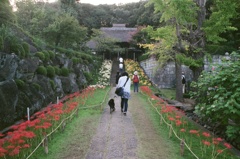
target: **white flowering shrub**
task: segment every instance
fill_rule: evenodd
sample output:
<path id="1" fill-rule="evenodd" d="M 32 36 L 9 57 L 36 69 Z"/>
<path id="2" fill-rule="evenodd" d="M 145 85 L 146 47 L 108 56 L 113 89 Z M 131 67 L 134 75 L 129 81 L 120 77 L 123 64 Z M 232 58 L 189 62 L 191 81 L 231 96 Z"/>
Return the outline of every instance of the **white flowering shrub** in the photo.
<path id="1" fill-rule="evenodd" d="M 96 85 L 100 86 L 98 85 L 106 86 L 110 85 L 110 80 L 112 65 L 112 61 L 110 60 L 105 60 L 102 65 L 99 71 L 99 76 L 98 81 Z"/>

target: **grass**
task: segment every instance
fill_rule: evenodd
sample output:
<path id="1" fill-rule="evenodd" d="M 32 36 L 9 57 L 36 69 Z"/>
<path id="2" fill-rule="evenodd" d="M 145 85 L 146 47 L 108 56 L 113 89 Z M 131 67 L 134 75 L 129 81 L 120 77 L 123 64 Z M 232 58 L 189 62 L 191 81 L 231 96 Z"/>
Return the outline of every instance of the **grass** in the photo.
<path id="1" fill-rule="evenodd" d="M 213 143 L 210 147 L 205 146 L 202 142 L 204 140 L 211 142 L 211 138 L 206 139 L 201 133 L 207 131 L 204 129 L 201 130 L 201 127 L 195 124 L 195 122 L 189 121 L 189 119 L 188 118 L 183 116 L 183 120 L 187 121 L 187 124 L 183 127 L 187 130 L 184 133 L 180 131 L 181 127 L 173 126 L 175 131 L 176 131 L 178 136 L 185 139 L 185 142 L 189 145 L 190 142 L 191 149 L 199 158 L 204 159 L 208 159 L 212 158 Z M 160 116 L 157 112 L 156 109 L 149 105 L 149 107 L 144 108 L 148 111 L 152 121 L 153 122 L 156 129 L 162 137 L 168 141 L 174 146 L 171 147 L 177 151 L 180 151 L 180 140 L 178 139 L 172 134 L 171 138 L 169 140 L 169 128 L 170 127 L 165 124 L 166 123 L 160 124 L 160 120 L 161 120 Z M 223 152 L 225 153 L 220 155 L 219 154 L 218 159 L 237 159 L 238 157 L 233 155 L 229 150 Z M 184 157 L 183 155 L 184 159 L 191 159 L 195 158 L 185 146 Z M 198 136 L 194 134 L 189 133 L 190 130 L 200 130 L 200 136 Z M 168 119 L 169 115 L 165 114 L 165 121 L 166 119 L 169 124 L 170 122 Z M 219 150 L 220 149 L 224 149 L 225 147 L 221 145 L 222 146 L 217 146 Z M 214 151 L 216 151 L 216 147 L 214 147 Z M 146 98 L 143 95 L 142 99 Z M 205 151 L 208 153 L 201 153 Z M 158 108 L 159 110 L 160 112 L 160 108 Z M 171 124 L 174 125 L 176 124 Z"/>
<path id="2" fill-rule="evenodd" d="M 103 89 L 96 89 L 93 95 L 88 98 L 84 106 L 89 106 L 96 105 L 96 107 L 91 107 L 91 109 L 80 109 L 78 116 L 76 116 L 69 122 L 68 122 L 64 131 L 60 130 L 53 134 L 49 140 L 48 148 L 50 153 L 46 154 L 43 147 L 39 148 L 30 159 L 58 159 L 73 158 L 73 155 L 78 158 L 84 158 L 90 145 L 91 140 L 96 130 L 102 112 L 100 108 L 101 106 L 100 104 L 104 105 L 107 101 L 103 101 L 110 87 Z M 73 100 L 78 100 L 77 98 Z"/>

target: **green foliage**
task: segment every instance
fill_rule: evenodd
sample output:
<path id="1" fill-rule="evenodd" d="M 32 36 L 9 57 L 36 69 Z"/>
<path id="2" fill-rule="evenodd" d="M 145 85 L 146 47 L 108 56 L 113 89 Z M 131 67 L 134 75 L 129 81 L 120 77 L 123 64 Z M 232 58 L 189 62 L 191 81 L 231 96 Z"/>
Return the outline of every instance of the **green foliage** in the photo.
<path id="1" fill-rule="evenodd" d="M 1 0 L 0 3 L 0 25 L 5 24 L 9 22 L 15 22 L 16 18 L 15 14 L 13 13 L 12 8 L 8 0 Z"/>
<path id="2" fill-rule="evenodd" d="M 56 46 L 67 47 L 73 47 L 73 44 L 76 43 L 78 44 L 86 40 L 87 30 L 85 27 L 81 27 L 76 19 L 72 16 L 68 14 L 61 14 L 55 18 L 57 19 L 55 20 L 44 30 L 45 36 L 47 41 Z"/>
<path id="3" fill-rule="evenodd" d="M 64 67 L 62 68 L 61 69 L 61 75 L 67 77 L 69 74 L 69 69 L 65 67 Z"/>
<path id="4" fill-rule="evenodd" d="M 57 75 L 61 75 L 61 70 L 58 66 L 54 66 L 55 74 Z"/>
<path id="5" fill-rule="evenodd" d="M 40 60 L 41 59 L 43 62 L 45 59 L 45 54 L 42 52 L 37 52 L 35 55 L 37 58 L 38 56 Z"/>
<path id="6" fill-rule="evenodd" d="M 183 64 L 192 68 L 198 68 L 202 66 L 203 64 L 203 60 L 202 58 L 196 59 L 196 60 L 191 57 L 187 57 L 183 54 L 177 54 L 176 57 L 176 59 L 182 63 Z"/>
<path id="7" fill-rule="evenodd" d="M 52 89 L 55 90 L 55 86 L 56 88 L 55 83 L 53 80 L 52 80 L 50 80 L 50 84 Z"/>
<path id="8" fill-rule="evenodd" d="M 238 28 L 232 27 L 231 20 L 232 18 L 237 17 L 237 9 L 239 1 L 237 0 L 230 0 L 226 1 L 214 0 L 213 6 L 210 8 L 211 14 L 210 18 L 205 21 L 205 24 L 203 30 L 204 30 L 206 34 L 205 34 L 208 41 L 214 43 L 218 43 L 227 40 L 219 36 L 222 34 L 220 33 L 224 33 L 227 31 L 231 30 L 235 30 Z"/>
<path id="9" fill-rule="evenodd" d="M 53 66 L 47 66 L 46 70 L 47 68 L 47 76 L 51 78 L 53 78 L 55 75 L 55 70 Z"/>
<path id="10" fill-rule="evenodd" d="M 193 82 L 192 87 L 197 91 L 191 92 L 191 96 L 197 101 L 196 112 L 203 120 L 211 120 L 212 124 L 216 123 L 220 125 L 225 128 L 227 136 L 231 138 L 239 136 L 239 132 L 235 131 L 240 127 L 237 124 L 229 126 L 229 119 L 235 123 L 239 123 L 240 119 L 240 102 L 239 98 L 240 94 L 240 77 L 239 73 L 240 67 L 239 56 L 240 55 L 236 54 L 230 58 L 238 60 L 234 61 L 227 61 L 219 65 L 215 65 L 216 69 L 211 72 L 203 72 L 198 81 L 199 82 Z M 240 142 L 239 138 L 237 142 Z M 234 139 L 237 140 L 237 138 Z"/>
<path id="11" fill-rule="evenodd" d="M 41 86 L 37 83 L 33 83 L 32 85 L 36 90 L 40 91 L 41 90 Z"/>
<path id="12" fill-rule="evenodd" d="M 46 76 L 48 72 L 47 73 L 47 69 L 43 66 L 39 66 L 36 71 L 37 74 L 44 75 Z"/>
<path id="13" fill-rule="evenodd" d="M 50 56 L 48 51 L 46 50 L 44 50 L 43 53 L 45 58 L 44 59 L 45 61 L 49 61 L 50 60 Z"/>
<path id="14" fill-rule="evenodd" d="M 29 44 L 25 42 L 22 44 L 22 48 L 23 47 L 25 53 L 25 57 L 28 57 L 30 52 Z"/>
<path id="15" fill-rule="evenodd" d="M 149 58 L 149 54 L 145 54 L 141 55 L 138 59 L 140 61 L 141 61 L 145 60 Z"/>
<path id="16" fill-rule="evenodd" d="M 19 89 L 20 89 L 24 88 L 25 84 L 25 82 L 23 80 L 19 79 L 15 79 L 15 81 Z"/>
<path id="17" fill-rule="evenodd" d="M 89 72 L 84 72 L 84 75 L 89 84 L 92 82 L 93 82 L 93 75 Z"/>
<path id="18" fill-rule="evenodd" d="M 54 59 L 55 57 L 55 53 L 52 51 L 48 51 L 49 55 L 50 60 L 51 59 Z"/>
<path id="19" fill-rule="evenodd" d="M 0 36 L 0 50 L 3 50 L 4 48 L 4 42 L 2 36 Z"/>
<path id="20" fill-rule="evenodd" d="M 73 57 L 72 60 L 74 65 L 78 64 L 80 60 L 78 59 L 80 58 Z"/>

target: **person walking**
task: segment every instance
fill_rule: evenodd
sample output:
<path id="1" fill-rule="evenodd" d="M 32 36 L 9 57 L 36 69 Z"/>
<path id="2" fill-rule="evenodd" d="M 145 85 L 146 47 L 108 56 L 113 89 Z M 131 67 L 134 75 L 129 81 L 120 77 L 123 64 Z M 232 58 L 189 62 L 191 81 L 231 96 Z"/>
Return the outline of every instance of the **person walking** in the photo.
<path id="1" fill-rule="evenodd" d="M 115 84 L 117 85 L 118 83 L 118 81 L 121 75 L 119 71 L 118 73 L 117 71 Z"/>
<path id="2" fill-rule="evenodd" d="M 119 72 L 122 73 L 123 71 L 123 63 L 119 63 Z"/>
<path id="3" fill-rule="evenodd" d="M 138 92 L 139 82 L 139 78 L 138 73 L 139 72 L 135 71 L 133 76 L 132 79 L 134 86 L 134 92 Z"/>
<path id="4" fill-rule="evenodd" d="M 182 72 L 182 92 L 185 93 L 185 87 L 186 81 L 184 72 Z"/>
<path id="5" fill-rule="evenodd" d="M 131 84 L 131 80 L 129 80 L 129 76 L 127 72 L 123 72 L 121 75 L 120 79 L 119 77 L 118 85 L 115 87 L 119 88 L 117 87 L 123 87 L 124 89 L 124 93 L 122 97 L 121 98 L 121 111 L 122 111 L 124 115 L 126 115 L 128 108 L 128 101 L 130 97 L 130 90 Z M 125 83 L 125 87 L 124 85 Z"/>

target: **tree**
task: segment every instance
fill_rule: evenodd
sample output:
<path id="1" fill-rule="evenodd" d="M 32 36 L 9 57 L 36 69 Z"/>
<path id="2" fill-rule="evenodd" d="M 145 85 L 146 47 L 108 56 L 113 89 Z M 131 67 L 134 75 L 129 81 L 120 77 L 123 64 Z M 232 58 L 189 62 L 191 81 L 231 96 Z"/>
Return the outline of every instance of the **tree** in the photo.
<path id="1" fill-rule="evenodd" d="M 169 52 L 173 52 L 172 56 L 175 61 L 176 69 L 176 96 L 177 100 L 182 101 L 181 82 L 181 64 L 187 65 L 193 72 L 193 80 L 196 81 L 200 74 L 203 69 L 203 60 L 205 51 L 206 39 L 214 43 L 219 42 L 220 38 L 219 39 L 219 34 L 227 30 L 227 29 L 231 29 L 229 21 L 234 15 L 236 7 L 232 6 L 236 4 L 236 0 L 232 0 L 225 2 L 217 0 L 213 0 L 214 7 L 213 11 L 209 17 L 209 20 L 206 21 L 206 0 L 197 0 L 193 1 L 189 0 L 150 0 L 149 3 L 154 4 L 156 13 L 161 11 L 162 15 L 160 20 L 166 23 L 166 25 L 174 26 L 170 32 L 174 32 L 175 40 L 168 45 L 164 46 L 165 42 L 169 39 L 166 34 L 162 31 L 166 27 L 157 28 L 155 33 L 161 33 L 156 35 L 152 34 L 156 41 L 158 41 L 157 45 L 162 45 L 161 48 L 167 48 L 170 50 L 165 52 L 160 51 L 159 54 L 169 54 Z M 218 29 L 214 28 L 214 24 L 218 26 Z M 221 18 L 220 23 L 217 20 L 217 18 Z M 229 6 L 229 11 L 225 11 Z M 172 37 L 172 34 L 168 35 Z M 232 13 L 228 13 L 231 11 Z M 164 36 L 160 35 L 163 34 Z"/>
<path id="2" fill-rule="evenodd" d="M 15 22 L 16 20 L 15 14 L 13 13 L 12 8 L 10 5 L 9 1 L 7 0 L 1 0 L 0 3 L 0 26 L 2 26 L 2 24 L 6 24 L 8 22 Z"/>
<path id="3" fill-rule="evenodd" d="M 72 47 L 75 45 L 77 45 L 87 40 L 87 30 L 85 27 L 81 27 L 76 19 L 68 14 L 60 14 L 57 19 L 44 30 L 45 36 L 47 41 L 56 46 L 68 47 Z"/>

